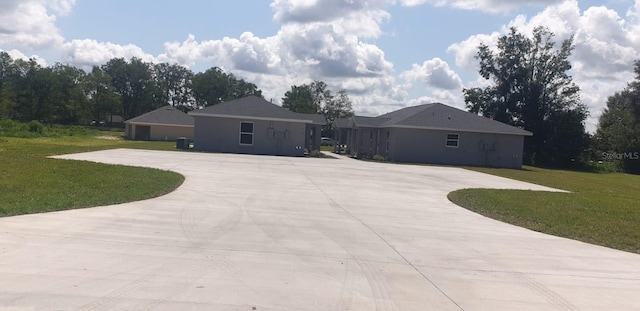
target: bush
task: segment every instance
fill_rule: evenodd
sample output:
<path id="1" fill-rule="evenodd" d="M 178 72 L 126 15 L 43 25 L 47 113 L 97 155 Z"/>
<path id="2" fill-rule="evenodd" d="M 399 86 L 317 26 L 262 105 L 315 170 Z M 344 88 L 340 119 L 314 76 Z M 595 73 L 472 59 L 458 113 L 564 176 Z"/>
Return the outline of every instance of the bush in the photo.
<path id="1" fill-rule="evenodd" d="M 308 153 L 310 158 L 311 157 L 323 157 L 323 155 L 320 150 L 317 150 L 313 149 L 315 150 L 310 150 Z"/>
<path id="2" fill-rule="evenodd" d="M 618 161 L 599 161 L 597 162 L 591 161 L 584 164 L 584 170 L 599 173 L 613 173 L 624 172 L 624 168 L 622 162 Z"/>
<path id="3" fill-rule="evenodd" d="M 11 120 L 12 119 L 2 119 L 0 122 L 0 136 L 27 138 L 33 138 L 45 136 L 50 137 L 86 136 L 91 136 L 96 134 L 99 130 L 84 126 L 72 125 L 45 125 L 35 120 L 27 123 L 23 123 Z"/>
<path id="4" fill-rule="evenodd" d="M 13 132 L 16 130 L 14 129 L 20 126 L 20 124 L 10 119 L 3 119 L 1 120 L 0 121 L 0 132 L 6 133 Z"/>
<path id="5" fill-rule="evenodd" d="M 373 160 L 375 161 L 382 162 L 386 162 L 388 159 L 385 157 L 377 154 L 373 156 Z"/>
<path id="6" fill-rule="evenodd" d="M 28 131 L 32 133 L 42 134 L 44 130 L 44 125 L 38 121 L 33 120 L 28 123 L 27 122 Z"/>

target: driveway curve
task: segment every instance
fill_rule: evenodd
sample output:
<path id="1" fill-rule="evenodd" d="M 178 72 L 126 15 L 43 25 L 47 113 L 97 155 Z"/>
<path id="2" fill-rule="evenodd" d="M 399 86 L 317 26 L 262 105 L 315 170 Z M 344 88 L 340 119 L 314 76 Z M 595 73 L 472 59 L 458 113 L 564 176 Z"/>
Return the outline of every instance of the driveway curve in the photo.
<path id="1" fill-rule="evenodd" d="M 61 156 L 56 158 L 159 168 L 179 172 L 187 177 L 182 186 L 172 193 L 154 199 L 104 207 L 4 218 L 0 219 L 0 309 L 7 310 L 637 310 L 640 305 L 640 256 L 633 254 L 543 234 L 489 219 L 454 205 L 445 196 L 451 191 L 464 188 L 500 188 L 554 191 L 553 189 L 457 168 L 385 164 L 341 159 L 322 159 L 117 149 Z"/>

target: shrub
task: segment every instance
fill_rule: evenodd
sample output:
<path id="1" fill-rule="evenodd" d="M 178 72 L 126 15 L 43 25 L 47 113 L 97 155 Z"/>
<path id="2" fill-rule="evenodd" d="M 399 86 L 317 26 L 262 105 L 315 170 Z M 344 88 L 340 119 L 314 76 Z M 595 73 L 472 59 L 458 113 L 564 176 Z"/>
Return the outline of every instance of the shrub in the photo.
<path id="1" fill-rule="evenodd" d="M 8 133 L 16 131 L 15 130 L 15 128 L 19 127 L 19 123 L 16 122 L 10 119 L 4 119 L 0 120 L 0 131 L 4 133 Z"/>
<path id="2" fill-rule="evenodd" d="M 44 130 L 44 125 L 38 121 L 33 120 L 28 123 L 27 122 L 28 131 L 32 133 L 42 134 Z"/>
<path id="3" fill-rule="evenodd" d="M 321 150 L 317 150 L 313 149 L 315 150 L 310 150 L 308 154 L 309 154 L 310 157 L 323 157 L 323 154 L 319 151 Z"/>
<path id="4" fill-rule="evenodd" d="M 584 170 L 599 173 L 613 173 L 624 172 L 624 167 L 622 161 L 599 161 L 597 162 L 591 161 L 584 164 Z"/>
<path id="5" fill-rule="evenodd" d="M 385 157 L 377 154 L 375 155 L 374 155 L 372 159 L 375 161 L 382 162 L 386 162 L 388 159 Z"/>

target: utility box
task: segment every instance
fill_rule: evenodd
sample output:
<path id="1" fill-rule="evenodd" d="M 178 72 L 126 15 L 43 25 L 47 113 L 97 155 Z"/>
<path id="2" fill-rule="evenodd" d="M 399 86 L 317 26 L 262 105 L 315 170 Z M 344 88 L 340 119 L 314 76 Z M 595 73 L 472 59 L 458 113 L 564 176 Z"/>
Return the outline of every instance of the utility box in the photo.
<path id="1" fill-rule="evenodd" d="M 184 137 L 178 137 L 176 141 L 176 147 L 177 149 L 181 149 L 188 150 L 190 146 L 190 141 L 188 138 Z"/>

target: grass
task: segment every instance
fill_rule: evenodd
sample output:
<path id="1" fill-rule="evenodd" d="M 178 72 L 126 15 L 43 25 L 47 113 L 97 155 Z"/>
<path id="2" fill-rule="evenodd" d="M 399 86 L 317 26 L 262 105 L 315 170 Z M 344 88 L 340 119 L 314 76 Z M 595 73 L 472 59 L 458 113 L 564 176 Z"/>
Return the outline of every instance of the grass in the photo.
<path id="1" fill-rule="evenodd" d="M 0 137 L 0 204 L 0 216 L 9 216 L 98 206 L 142 200 L 168 193 L 178 187 L 185 180 L 182 175 L 172 172 L 154 169 L 101 164 L 83 161 L 73 161 L 47 158 L 46 156 L 118 148 L 130 148 L 164 150 L 175 150 L 175 142 L 145 142 L 127 141 L 122 138 L 122 132 L 115 131 L 100 131 L 89 128 L 83 130 L 73 129 L 73 135 L 63 134 L 70 129 L 63 128 L 54 134 L 43 137 L 30 138 L 14 137 Z"/>
<path id="2" fill-rule="evenodd" d="M 532 191 L 508 190 L 467 189 L 451 192 L 448 197 L 454 203 L 483 215 L 502 221 L 545 233 L 636 253 L 640 253 L 640 176 L 618 173 L 591 173 L 526 167 L 522 170 L 483 168 L 469 168 L 472 170 L 569 191 L 572 193 L 559 193 Z"/>

